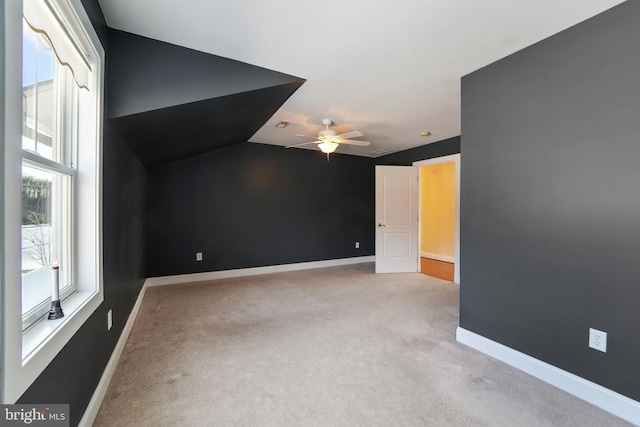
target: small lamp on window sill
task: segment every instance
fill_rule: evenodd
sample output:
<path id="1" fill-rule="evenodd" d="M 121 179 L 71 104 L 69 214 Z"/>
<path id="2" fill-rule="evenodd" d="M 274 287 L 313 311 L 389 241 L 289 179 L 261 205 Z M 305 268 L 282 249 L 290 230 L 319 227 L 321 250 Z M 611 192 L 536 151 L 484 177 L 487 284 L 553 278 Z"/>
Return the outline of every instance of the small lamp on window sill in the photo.
<path id="1" fill-rule="evenodd" d="M 51 306 L 49 311 L 48 318 L 50 320 L 58 319 L 64 317 L 64 314 L 61 306 L 59 292 L 59 266 L 57 262 L 51 265 L 52 271 L 52 295 Z"/>

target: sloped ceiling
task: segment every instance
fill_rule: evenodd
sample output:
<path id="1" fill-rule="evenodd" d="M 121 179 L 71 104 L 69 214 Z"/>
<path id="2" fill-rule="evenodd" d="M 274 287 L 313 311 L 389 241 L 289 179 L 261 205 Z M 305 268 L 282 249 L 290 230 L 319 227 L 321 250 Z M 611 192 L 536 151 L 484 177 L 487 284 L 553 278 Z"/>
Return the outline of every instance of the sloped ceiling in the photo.
<path id="1" fill-rule="evenodd" d="M 246 142 L 305 81 L 300 78 L 116 30 L 110 30 L 109 37 L 108 86 L 108 107 L 107 116 L 113 126 L 145 166 L 150 167 L 237 143 Z"/>
<path id="2" fill-rule="evenodd" d="M 244 0 L 240 2 L 213 0 L 99 0 L 108 23 L 115 28 L 285 73 L 304 77 L 307 81 L 249 140 L 254 142 L 289 146 L 302 141 L 294 133 L 315 134 L 321 127 L 321 120 L 326 117 L 336 121 L 338 131 L 361 130 L 372 144 L 368 147 L 339 147 L 340 152 L 368 156 L 380 150 L 397 151 L 460 135 L 460 77 L 599 13 L 622 2 L 622 0 L 396 0 L 328 0 L 321 2 L 282 0 Z M 291 126 L 280 130 L 273 125 L 281 120 L 292 122 Z M 424 129 L 433 133 L 428 138 L 418 136 Z"/>

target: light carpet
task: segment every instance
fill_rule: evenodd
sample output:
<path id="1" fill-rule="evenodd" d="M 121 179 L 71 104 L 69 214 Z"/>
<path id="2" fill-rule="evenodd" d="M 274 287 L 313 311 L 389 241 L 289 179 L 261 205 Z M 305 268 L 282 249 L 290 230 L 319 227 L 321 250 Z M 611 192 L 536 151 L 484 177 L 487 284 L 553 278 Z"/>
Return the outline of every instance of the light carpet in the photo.
<path id="1" fill-rule="evenodd" d="M 149 288 L 94 426 L 113 426 L 593 426 L 629 426 L 625 421 L 509 366 L 456 342 L 459 286 L 420 274 L 374 274 L 373 264 L 357 265 Z"/>

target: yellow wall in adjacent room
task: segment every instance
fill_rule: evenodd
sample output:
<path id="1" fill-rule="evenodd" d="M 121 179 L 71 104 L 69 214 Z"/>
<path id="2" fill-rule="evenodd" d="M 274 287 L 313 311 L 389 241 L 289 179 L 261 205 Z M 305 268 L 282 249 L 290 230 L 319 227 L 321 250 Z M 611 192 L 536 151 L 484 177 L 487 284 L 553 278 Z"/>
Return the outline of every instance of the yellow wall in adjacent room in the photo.
<path id="1" fill-rule="evenodd" d="M 420 172 L 421 176 L 421 251 L 446 256 L 454 257 L 455 237 L 455 162 L 422 167 Z"/>

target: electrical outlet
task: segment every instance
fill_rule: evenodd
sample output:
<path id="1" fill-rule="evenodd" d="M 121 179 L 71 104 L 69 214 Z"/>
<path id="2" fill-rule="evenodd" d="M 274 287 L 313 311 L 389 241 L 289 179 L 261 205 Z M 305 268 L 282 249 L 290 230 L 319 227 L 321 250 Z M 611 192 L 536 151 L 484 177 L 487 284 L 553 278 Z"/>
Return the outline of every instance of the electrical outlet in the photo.
<path id="1" fill-rule="evenodd" d="M 107 314 L 107 328 L 109 331 L 112 327 L 113 323 L 112 314 L 112 310 L 109 310 Z"/>
<path id="2" fill-rule="evenodd" d="M 607 349 L 607 333 L 596 329 L 590 328 L 589 331 L 589 347 L 606 353 Z"/>
<path id="3" fill-rule="evenodd" d="M 196 261 L 202 261 L 203 259 L 203 253 L 201 252 L 197 252 L 196 255 Z"/>
<path id="4" fill-rule="evenodd" d="M 356 241 L 355 243 L 355 247 L 356 249 L 360 248 L 360 242 Z"/>

